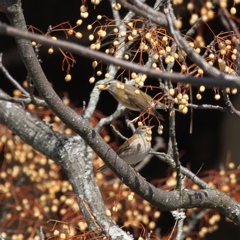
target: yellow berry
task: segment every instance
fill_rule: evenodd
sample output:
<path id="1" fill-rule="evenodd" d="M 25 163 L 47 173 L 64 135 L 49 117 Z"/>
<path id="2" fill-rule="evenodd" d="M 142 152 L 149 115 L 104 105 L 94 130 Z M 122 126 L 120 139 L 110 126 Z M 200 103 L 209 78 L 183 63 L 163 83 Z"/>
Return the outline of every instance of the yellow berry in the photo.
<path id="1" fill-rule="evenodd" d="M 200 100 L 202 99 L 202 95 L 198 93 L 196 96 L 197 99 Z"/>
<path id="2" fill-rule="evenodd" d="M 138 75 L 134 72 L 131 73 L 131 78 L 135 79 L 137 76 Z"/>
<path id="3" fill-rule="evenodd" d="M 152 38 L 152 34 L 149 32 L 148 31 L 145 35 L 145 38 L 149 40 Z"/>
<path id="4" fill-rule="evenodd" d="M 94 35 L 92 34 L 89 35 L 89 39 L 91 42 L 94 38 Z"/>
<path id="5" fill-rule="evenodd" d="M 164 55 L 165 54 L 165 50 L 163 49 L 162 48 L 159 52 L 160 55 Z"/>
<path id="6" fill-rule="evenodd" d="M 204 92 L 205 90 L 205 86 L 201 85 L 203 86 L 200 86 L 199 90 L 200 92 Z"/>
<path id="7" fill-rule="evenodd" d="M 95 77 L 90 77 L 89 79 L 89 83 L 91 83 L 91 84 L 95 82 Z"/>
<path id="8" fill-rule="evenodd" d="M 210 55 L 209 53 L 209 57 L 211 60 L 215 58 L 215 55 L 211 53 Z"/>
<path id="9" fill-rule="evenodd" d="M 156 63 L 152 63 L 152 68 L 156 68 L 157 66 L 157 64 Z"/>
<path id="10" fill-rule="evenodd" d="M 184 73 L 187 69 L 187 66 L 183 64 L 181 67 L 181 68 Z"/>
<path id="11" fill-rule="evenodd" d="M 179 19 L 177 19 L 174 24 L 175 28 L 177 29 L 181 29 L 182 27 L 182 21 Z"/>
<path id="12" fill-rule="evenodd" d="M 80 12 L 87 12 L 88 8 L 84 5 L 81 5 L 80 8 Z"/>
<path id="13" fill-rule="evenodd" d="M 226 93 L 230 93 L 230 88 L 227 88 L 225 89 Z"/>
<path id="14" fill-rule="evenodd" d="M 82 23 L 82 19 L 78 19 L 80 20 L 77 20 L 76 24 L 79 25 L 83 24 Z"/>
<path id="15" fill-rule="evenodd" d="M 121 8 L 121 4 L 119 3 L 114 4 L 116 3 L 112 4 L 112 8 L 116 11 L 120 10 Z"/>
<path id="16" fill-rule="evenodd" d="M 107 209 L 105 211 L 105 215 L 109 217 L 111 216 L 111 211 Z"/>
<path id="17" fill-rule="evenodd" d="M 153 218 L 159 218 L 161 214 L 160 211 L 156 211 L 153 216 L 155 217 Z"/>
<path id="18" fill-rule="evenodd" d="M 220 94 L 216 94 L 214 98 L 216 99 L 214 100 L 219 100 L 221 98 Z"/>
<path id="19" fill-rule="evenodd" d="M 182 93 L 180 93 L 177 95 L 177 99 L 180 100 L 182 99 Z"/>
<path id="20" fill-rule="evenodd" d="M 115 40 L 113 43 L 114 46 L 118 46 L 119 45 L 119 41 Z"/>
<path id="21" fill-rule="evenodd" d="M 212 2 L 211 1 L 207 1 L 205 4 L 208 9 L 212 8 L 213 6 Z"/>
<path id="22" fill-rule="evenodd" d="M 96 44 L 91 44 L 90 47 L 90 49 L 95 50 L 96 48 Z"/>
<path id="23" fill-rule="evenodd" d="M 53 48 L 49 48 L 48 51 L 49 54 L 51 54 L 55 51 L 54 50 Z"/>
<path id="24" fill-rule="evenodd" d="M 119 29 L 118 31 L 118 28 L 114 28 L 113 31 L 114 33 L 118 33 Z"/>
<path id="25" fill-rule="evenodd" d="M 80 38 L 82 38 L 82 33 L 80 32 L 76 32 L 75 35 L 75 37 Z"/>
<path id="26" fill-rule="evenodd" d="M 152 138 L 149 134 L 148 136 L 147 134 L 146 139 L 148 142 L 151 142 Z"/>
<path id="27" fill-rule="evenodd" d="M 98 64 L 98 62 L 97 61 L 93 61 L 92 66 L 94 68 L 96 68 Z"/>
<path id="28" fill-rule="evenodd" d="M 209 10 L 207 13 L 208 19 L 213 19 L 215 15 L 215 12 L 213 10 Z"/>
<path id="29" fill-rule="evenodd" d="M 185 94 L 181 97 L 187 100 L 188 101 L 189 100 L 189 96 L 186 94 Z"/>
<path id="30" fill-rule="evenodd" d="M 181 111 L 183 114 L 187 114 L 188 110 L 188 107 L 185 106 Z"/>
<path id="31" fill-rule="evenodd" d="M 172 88 L 170 88 L 169 91 L 170 96 L 173 96 L 175 94 L 175 90 Z"/>
<path id="32" fill-rule="evenodd" d="M 97 73 L 97 76 L 101 76 L 102 75 L 102 71 L 98 70 L 100 71 L 97 71 L 96 75 Z"/>
<path id="33" fill-rule="evenodd" d="M 166 47 L 166 52 L 170 53 L 171 51 L 171 47 L 169 46 Z"/>
<path id="34" fill-rule="evenodd" d="M 88 18 L 89 14 L 88 12 L 81 12 L 80 14 L 82 18 Z"/>
<path id="35" fill-rule="evenodd" d="M 201 75 L 205 74 L 204 73 L 203 69 L 199 68 L 198 71 L 199 74 Z"/>
<path id="36" fill-rule="evenodd" d="M 125 37 L 127 33 L 125 32 L 127 31 L 124 31 L 120 32 L 120 35 L 123 37 Z"/>
<path id="37" fill-rule="evenodd" d="M 232 60 L 235 61 L 236 61 L 237 57 L 236 58 L 236 54 L 232 54 L 231 57 Z"/>
<path id="38" fill-rule="evenodd" d="M 157 131 L 159 135 L 162 135 L 163 134 L 163 130 L 160 128 L 159 127 Z"/>
<path id="39" fill-rule="evenodd" d="M 227 1 L 224 0 L 223 2 L 223 0 L 219 2 L 220 7 L 223 8 L 227 8 Z"/>
<path id="40" fill-rule="evenodd" d="M 196 22 L 199 18 L 198 14 L 194 13 L 194 15 L 193 13 L 190 20 L 190 24 L 193 25 L 195 22 L 196 24 Z"/>
<path id="41" fill-rule="evenodd" d="M 181 104 L 185 105 L 188 104 L 188 101 L 184 98 L 181 99 Z"/>
<path id="42" fill-rule="evenodd" d="M 149 229 L 154 229 L 156 227 L 156 223 L 153 221 L 151 221 L 148 226 L 149 226 Z"/>
<path id="43" fill-rule="evenodd" d="M 71 74 L 67 74 L 65 77 L 65 81 L 68 81 L 66 82 L 71 81 L 72 77 Z"/>
<path id="44" fill-rule="evenodd" d="M 194 4 L 191 2 L 187 4 L 187 9 L 190 11 L 194 10 Z"/>

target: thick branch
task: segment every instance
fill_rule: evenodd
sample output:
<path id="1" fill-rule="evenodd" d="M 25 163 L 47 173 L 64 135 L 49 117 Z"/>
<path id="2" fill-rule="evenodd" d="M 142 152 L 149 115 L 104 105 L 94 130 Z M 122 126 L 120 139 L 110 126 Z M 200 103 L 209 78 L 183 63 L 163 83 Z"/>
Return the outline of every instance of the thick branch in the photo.
<path id="1" fill-rule="evenodd" d="M 131 238 L 123 231 L 118 228 L 113 220 L 104 214 L 105 206 L 102 200 L 101 195 L 97 186 L 94 182 L 94 178 L 90 179 L 84 179 L 85 173 L 85 163 L 82 157 L 82 139 L 70 136 L 67 136 L 54 131 L 49 127 L 26 111 L 21 104 L 12 103 L 0 100 L 0 122 L 6 126 L 27 143 L 46 156 L 52 159 L 62 166 L 66 173 L 73 187 L 76 198 L 83 213 L 86 219 L 92 219 L 89 222 L 93 229 L 101 228 L 114 239 L 118 239 L 118 237 L 122 237 L 125 239 L 131 240 Z M 0 88 L 0 94 L 3 96 L 9 96 L 4 93 Z M 91 213 L 95 215 L 90 215 Z"/>

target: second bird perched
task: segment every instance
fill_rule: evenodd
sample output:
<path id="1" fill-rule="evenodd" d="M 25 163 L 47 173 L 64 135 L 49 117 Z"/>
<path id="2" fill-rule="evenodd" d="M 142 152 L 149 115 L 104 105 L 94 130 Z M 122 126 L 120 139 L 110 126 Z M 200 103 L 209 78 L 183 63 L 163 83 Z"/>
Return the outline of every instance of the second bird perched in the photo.
<path id="1" fill-rule="evenodd" d="M 133 135 L 120 146 L 116 152 L 122 160 L 123 160 L 130 165 L 134 165 L 144 159 L 148 154 L 151 148 L 151 133 L 152 135 L 151 128 L 153 127 L 142 126 L 137 128 Z M 98 169 L 97 170 L 97 171 L 102 172 L 104 172 L 109 169 L 107 165 L 104 165 Z"/>
<path id="2" fill-rule="evenodd" d="M 120 103 L 126 107 L 131 110 L 142 112 L 148 112 L 152 115 L 159 118 L 160 120 L 164 120 L 163 116 L 159 113 L 157 112 L 155 104 L 153 98 L 147 94 L 131 85 L 125 84 L 117 80 L 110 80 L 104 84 L 98 85 L 98 89 L 102 90 L 106 90 L 110 92 L 113 97 Z M 159 102 L 157 105 L 159 106 L 164 105 Z"/>

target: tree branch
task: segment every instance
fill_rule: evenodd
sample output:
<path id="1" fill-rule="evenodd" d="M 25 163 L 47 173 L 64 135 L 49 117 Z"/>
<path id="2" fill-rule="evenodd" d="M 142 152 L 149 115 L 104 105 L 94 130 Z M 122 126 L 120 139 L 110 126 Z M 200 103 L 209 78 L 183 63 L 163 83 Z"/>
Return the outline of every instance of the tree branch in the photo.
<path id="1" fill-rule="evenodd" d="M 9 36 L 18 37 L 29 39 L 52 46 L 63 48 L 74 53 L 91 59 L 95 59 L 103 62 L 107 64 L 112 63 L 113 65 L 122 67 L 123 69 L 127 69 L 136 72 L 142 73 L 154 78 L 158 79 L 159 78 L 171 80 L 173 82 L 178 83 L 176 82 L 188 83 L 195 86 L 203 85 L 210 88 L 215 87 L 219 87 L 223 88 L 227 87 L 240 89 L 240 77 L 232 75 L 227 75 L 223 73 L 216 75 L 216 79 L 207 77 L 197 78 L 191 76 L 187 76 L 177 73 L 165 72 L 161 72 L 147 67 L 143 67 L 135 63 L 131 63 L 127 61 L 120 59 L 115 58 L 109 55 L 102 53 L 74 43 L 70 43 L 66 41 L 62 40 L 54 40 L 41 35 L 20 30 L 16 28 L 7 25 L 3 23 L 0 23 L 0 33 L 4 34 Z M 188 43 L 188 50 L 194 52 Z M 209 71 L 213 70 L 211 68 Z M 218 71 L 215 67 L 214 69 Z"/>

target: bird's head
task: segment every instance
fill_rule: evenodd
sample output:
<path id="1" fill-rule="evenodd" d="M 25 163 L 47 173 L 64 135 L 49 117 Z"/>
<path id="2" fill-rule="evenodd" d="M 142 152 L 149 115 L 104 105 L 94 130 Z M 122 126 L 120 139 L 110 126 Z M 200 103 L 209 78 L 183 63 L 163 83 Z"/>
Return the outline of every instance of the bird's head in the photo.
<path id="1" fill-rule="evenodd" d="M 151 129 L 155 126 L 141 126 L 137 128 L 136 131 L 138 134 L 151 134 L 152 133 Z"/>
<path id="2" fill-rule="evenodd" d="M 123 89 L 124 87 L 124 83 L 121 82 L 117 80 L 111 80 L 103 84 L 98 85 L 97 88 L 100 90 L 109 90 L 110 92 L 115 90 L 116 89 Z"/>

